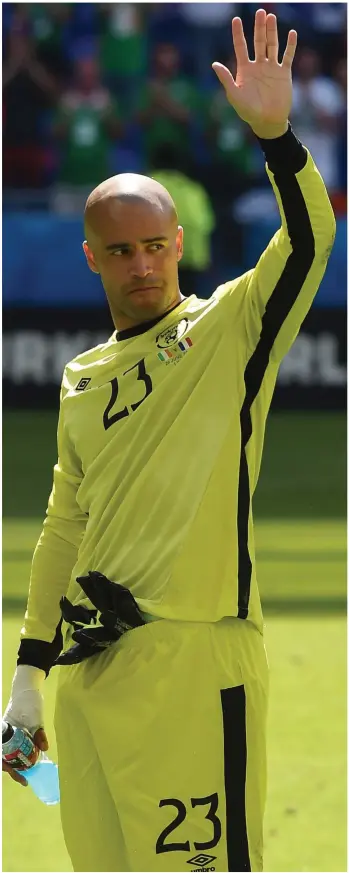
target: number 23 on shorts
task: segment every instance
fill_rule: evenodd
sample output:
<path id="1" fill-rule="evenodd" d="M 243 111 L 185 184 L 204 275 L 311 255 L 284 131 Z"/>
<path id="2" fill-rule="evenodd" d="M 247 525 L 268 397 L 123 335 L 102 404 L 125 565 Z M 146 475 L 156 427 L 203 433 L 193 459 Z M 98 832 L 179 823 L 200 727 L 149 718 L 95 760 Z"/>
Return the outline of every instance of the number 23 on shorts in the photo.
<path id="1" fill-rule="evenodd" d="M 193 847 L 198 850 L 206 850 L 214 848 L 220 840 L 222 831 L 221 822 L 217 815 L 218 803 L 218 795 L 216 791 L 214 794 L 205 797 L 197 798 L 191 798 L 191 804 L 192 808 L 199 806 L 210 806 L 204 817 L 212 823 L 213 831 L 211 839 L 204 842 L 193 841 L 192 846 L 188 840 L 184 842 L 166 842 L 166 838 L 174 831 L 185 821 L 187 814 L 187 810 L 185 804 L 180 800 L 176 798 L 168 798 L 160 800 L 159 807 L 172 806 L 177 810 L 177 815 L 164 829 L 159 836 L 156 845 L 156 854 L 167 852 L 178 851 L 185 851 L 190 852 Z"/>

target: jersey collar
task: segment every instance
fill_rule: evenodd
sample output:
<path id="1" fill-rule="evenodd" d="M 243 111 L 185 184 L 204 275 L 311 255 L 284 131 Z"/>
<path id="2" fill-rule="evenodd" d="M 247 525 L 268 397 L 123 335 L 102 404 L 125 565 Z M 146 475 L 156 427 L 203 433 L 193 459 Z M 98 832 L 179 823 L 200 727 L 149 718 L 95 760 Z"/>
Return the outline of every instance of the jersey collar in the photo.
<path id="1" fill-rule="evenodd" d="M 173 307 L 164 314 L 154 319 L 114 333 L 113 337 L 116 342 L 119 342 L 134 337 L 138 336 L 146 332 L 152 328 L 158 323 L 167 317 L 176 309 L 183 304 L 188 302 L 189 297 L 180 301 Z"/>

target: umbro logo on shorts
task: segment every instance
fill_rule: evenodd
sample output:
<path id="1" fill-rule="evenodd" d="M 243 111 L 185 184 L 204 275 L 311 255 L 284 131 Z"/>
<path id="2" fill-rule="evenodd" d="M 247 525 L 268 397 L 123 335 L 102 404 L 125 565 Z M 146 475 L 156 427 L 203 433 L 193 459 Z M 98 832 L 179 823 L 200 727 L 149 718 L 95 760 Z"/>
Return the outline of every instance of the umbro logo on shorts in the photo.
<path id="1" fill-rule="evenodd" d="M 206 870 L 215 870 L 215 868 L 207 866 L 213 861 L 216 860 L 216 856 L 212 856 L 206 855 L 201 853 L 186 862 L 190 864 L 196 865 L 196 870 L 198 870 L 202 873 Z"/>

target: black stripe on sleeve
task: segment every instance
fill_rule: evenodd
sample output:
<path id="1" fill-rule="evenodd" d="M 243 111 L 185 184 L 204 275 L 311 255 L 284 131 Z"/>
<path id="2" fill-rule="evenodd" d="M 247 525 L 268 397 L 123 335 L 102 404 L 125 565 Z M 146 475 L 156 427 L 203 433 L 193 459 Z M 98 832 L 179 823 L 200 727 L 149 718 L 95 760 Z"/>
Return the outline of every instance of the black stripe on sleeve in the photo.
<path id="1" fill-rule="evenodd" d="M 45 641 L 33 639 L 22 639 L 19 648 L 17 661 L 17 665 L 23 664 L 33 666 L 43 670 L 48 674 L 53 664 L 63 648 L 62 625 L 63 618 L 61 619 L 56 629 L 55 637 L 51 643 Z"/>
<path id="2" fill-rule="evenodd" d="M 247 832 L 245 791 L 246 787 L 247 752 L 246 733 L 246 703 L 244 685 L 221 690 L 221 700 L 223 720 L 224 746 L 224 770 L 226 805 L 226 827 L 228 871 L 236 871 L 240 873 L 251 870 Z"/>
<path id="3" fill-rule="evenodd" d="M 281 198 L 292 248 L 282 273 L 268 301 L 262 320 L 262 327 L 258 343 L 246 367 L 244 375 L 245 387 L 245 398 L 240 412 L 241 446 L 238 494 L 238 617 L 246 620 L 248 613 L 252 566 L 248 546 L 248 522 L 250 510 L 250 490 L 246 448 L 252 432 L 251 407 L 260 389 L 269 361 L 271 351 L 278 334 L 297 299 L 309 271 L 315 255 L 315 245 L 311 223 L 300 187 L 295 175 L 289 173 L 287 167 L 279 171 L 274 176 Z"/>

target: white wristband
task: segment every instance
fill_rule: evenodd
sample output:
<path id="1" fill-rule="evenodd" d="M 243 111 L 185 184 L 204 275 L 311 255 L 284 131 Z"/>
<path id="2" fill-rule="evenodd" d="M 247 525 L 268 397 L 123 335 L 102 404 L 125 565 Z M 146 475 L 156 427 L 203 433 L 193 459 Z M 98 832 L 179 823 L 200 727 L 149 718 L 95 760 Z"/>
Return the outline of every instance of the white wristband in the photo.
<path id="1" fill-rule="evenodd" d="M 8 722 L 14 726 L 25 727 L 33 734 L 39 727 L 43 727 L 43 699 L 42 690 L 46 675 L 45 671 L 35 667 L 27 665 L 19 665 L 15 672 L 12 684 L 11 697 L 4 714 L 4 721 Z"/>
<path id="2" fill-rule="evenodd" d="M 13 679 L 11 693 L 11 697 L 14 697 L 23 692 L 28 691 L 38 691 L 42 694 L 43 686 L 46 676 L 45 671 L 36 667 L 28 665 L 18 665 L 15 672 Z"/>

